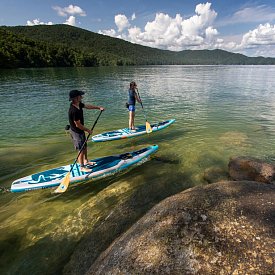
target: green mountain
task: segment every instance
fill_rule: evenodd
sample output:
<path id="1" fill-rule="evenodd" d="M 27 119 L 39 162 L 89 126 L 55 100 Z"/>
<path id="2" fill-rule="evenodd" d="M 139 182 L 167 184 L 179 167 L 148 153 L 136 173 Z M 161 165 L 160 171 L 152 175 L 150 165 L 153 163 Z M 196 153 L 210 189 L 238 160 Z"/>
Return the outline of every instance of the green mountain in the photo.
<path id="1" fill-rule="evenodd" d="M 4 26 L 0 27 L 0 68 L 34 67 L 99 66 L 145 65 L 194 65 L 198 64 L 207 65 L 214 65 L 253 64 L 257 65 L 262 64 L 275 64 L 275 58 L 253 57 L 248 57 L 244 55 L 231 53 L 221 50 L 189 50 L 178 52 L 156 49 L 131 43 L 120 39 L 110 37 L 67 25 L 53 25 L 51 26 L 42 25 L 38 26 L 26 26 L 8 27 Z"/>

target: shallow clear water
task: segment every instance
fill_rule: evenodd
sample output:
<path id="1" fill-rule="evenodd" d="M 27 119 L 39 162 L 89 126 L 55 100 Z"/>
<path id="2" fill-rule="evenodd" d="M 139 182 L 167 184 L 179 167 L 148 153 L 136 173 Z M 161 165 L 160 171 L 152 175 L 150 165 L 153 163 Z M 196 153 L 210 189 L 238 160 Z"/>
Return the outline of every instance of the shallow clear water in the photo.
<path id="1" fill-rule="evenodd" d="M 80 89 L 87 92 L 83 101 L 106 107 L 93 133 L 127 127 L 128 123 L 128 115 L 125 105 L 129 83 L 133 80 L 137 82 L 149 123 L 175 118 L 177 123 L 162 131 L 132 139 L 105 143 L 89 144 L 89 158 L 104 156 L 124 152 L 152 144 L 159 144 L 159 150 L 150 161 L 121 175 L 93 183 L 82 184 L 71 189 L 63 195 L 53 195 L 49 189 L 18 194 L 5 193 L 0 195 L 0 224 L 1 264 L 0 272 L 28 274 L 41 272 L 50 273 L 60 271 L 74 249 L 77 242 L 101 219 L 109 216 L 115 206 L 127 202 L 134 194 L 141 206 L 134 210 L 141 215 L 161 199 L 195 185 L 205 184 L 204 173 L 207 169 L 216 168 L 226 171 L 230 156 L 247 155 L 275 162 L 275 79 L 275 66 L 148 66 L 144 67 L 39 69 L 6 70 L 0 71 L 1 120 L 0 135 L 0 159 L 1 163 L 0 180 L 0 187 L 10 187 L 11 182 L 17 178 L 72 162 L 76 156 L 69 136 L 65 134 L 64 128 L 67 123 L 68 94 L 71 89 Z M 94 110 L 85 111 L 85 125 L 92 125 L 99 111 Z M 136 125 L 145 123 L 141 107 L 137 106 Z"/>

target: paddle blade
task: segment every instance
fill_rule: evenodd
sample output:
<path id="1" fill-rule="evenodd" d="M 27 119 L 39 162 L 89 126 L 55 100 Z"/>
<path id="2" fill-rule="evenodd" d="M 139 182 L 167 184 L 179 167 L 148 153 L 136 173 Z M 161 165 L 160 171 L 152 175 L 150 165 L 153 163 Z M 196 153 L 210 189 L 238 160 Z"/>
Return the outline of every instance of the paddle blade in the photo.
<path id="1" fill-rule="evenodd" d="M 151 133 L 152 131 L 152 129 L 150 124 L 147 120 L 146 122 L 146 131 L 147 133 Z"/>
<path id="2" fill-rule="evenodd" d="M 70 181 L 70 173 L 71 172 L 67 173 L 65 177 L 63 179 L 60 184 L 54 192 L 55 193 L 64 193 L 67 189 L 69 185 Z"/>

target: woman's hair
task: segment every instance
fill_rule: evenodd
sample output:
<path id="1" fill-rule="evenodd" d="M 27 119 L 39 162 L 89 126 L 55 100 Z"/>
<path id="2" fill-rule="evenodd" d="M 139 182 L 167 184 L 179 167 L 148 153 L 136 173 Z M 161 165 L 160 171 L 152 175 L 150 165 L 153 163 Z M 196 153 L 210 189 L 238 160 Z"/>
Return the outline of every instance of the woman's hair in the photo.
<path id="1" fill-rule="evenodd" d="M 136 81 L 132 81 L 130 84 L 130 88 L 134 88 L 132 87 L 137 86 L 135 82 Z"/>

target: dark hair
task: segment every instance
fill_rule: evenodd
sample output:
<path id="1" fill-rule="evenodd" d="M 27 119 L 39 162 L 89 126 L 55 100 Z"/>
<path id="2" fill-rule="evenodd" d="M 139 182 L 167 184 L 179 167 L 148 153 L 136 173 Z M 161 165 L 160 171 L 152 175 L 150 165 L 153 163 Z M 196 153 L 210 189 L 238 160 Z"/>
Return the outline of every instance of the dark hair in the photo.
<path id="1" fill-rule="evenodd" d="M 132 81 L 130 84 L 130 88 L 134 86 L 137 86 L 135 81 Z"/>

